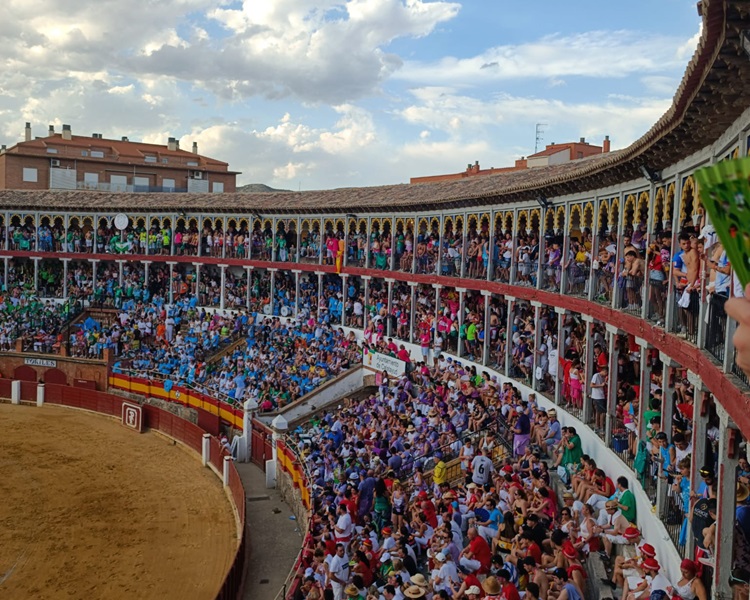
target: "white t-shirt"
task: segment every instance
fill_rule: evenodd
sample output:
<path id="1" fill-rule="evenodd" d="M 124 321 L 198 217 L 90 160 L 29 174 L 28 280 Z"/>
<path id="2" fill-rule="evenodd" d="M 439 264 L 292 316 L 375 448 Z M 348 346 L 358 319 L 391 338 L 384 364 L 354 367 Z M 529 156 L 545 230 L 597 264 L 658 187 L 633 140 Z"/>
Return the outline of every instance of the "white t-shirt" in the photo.
<path id="1" fill-rule="evenodd" d="M 605 387 L 593 387 L 593 385 L 602 385 L 605 381 L 604 377 L 599 373 L 595 373 L 592 379 L 591 398 L 601 400 L 605 399 Z"/>
<path id="2" fill-rule="evenodd" d="M 353 525 L 351 517 L 348 513 L 340 515 L 337 521 L 336 525 L 337 529 L 335 534 L 337 538 L 346 538 L 350 537 L 352 530 Z"/>
<path id="3" fill-rule="evenodd" d="M 339 557 L 336 553 L 331 560 L 329 568 L 330 574 L 336 576 L 341 581 L 346 582 L 349 577 L 349 560 L 345 553 L 344 557 Z"/>
<path id="4" fill-rule="evenodd" d="M 471 464 L 473 473 L 472 474 L 472 481 L 480 486 L 487 484 L 490 480 L 491 475 L 493 471 L 493 465 L 492 460 L 488 457 L 481 454 L 474 457 Z"/>

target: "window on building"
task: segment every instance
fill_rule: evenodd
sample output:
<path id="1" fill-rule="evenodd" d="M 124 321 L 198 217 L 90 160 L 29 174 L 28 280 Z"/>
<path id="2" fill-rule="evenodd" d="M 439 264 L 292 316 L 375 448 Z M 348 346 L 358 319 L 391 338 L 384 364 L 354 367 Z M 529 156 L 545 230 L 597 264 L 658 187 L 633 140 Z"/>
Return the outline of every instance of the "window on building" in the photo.
<path id="1" fill-rule="evenodd" d="M 110 175 L 110 191 L 117 192 L 123 192 L 127 191 L 127 176 L 123 175 Z"/>
<path id="2" fill-rule="evenodd" d="M 104 156 L 105 156 L 103 151 L 96 150 L 92 150 L 91 153 L 91 157 L 98 158 L 104 158 Z"/>
<path id="3" fill-rule="evenodd" d="M 194 161 L 189 161 L 185 164 L 187 164 L 187 166 L 197 167 L 198 166 L 198 162 Z"/>
<path id="4" fill-rule="evenodd" d="M 35 168 L 23 168 L 23 182 L 27 182 L 38 183 L 38 170 Z"/>
<path id="5" fill-rule="evenodd" d="M 579 152 L 581 151 L 577 152 L 577 157 L 578 159 L 582 159 L 583 157 L 583 152 Z"/>
<path id="6" fill-rule="evenodd" d="M 48 147 L 46 150 L 47 153 L 52 154 L 58 154 L 58 150 L 59 149 L 55 148 Z"/>
<path id="7" fill-rule="evenodd" d="M 155 156 L 146 155 L 143 160 L 147 163 L 156 163 L 157 161 L 157 157 Z"/>
<path id="8" fill-rule="evenodd" d="M 222 182 L 213 182 L 212 185 L 212 189 L 213 193 L 223 193 L 224 191 L 224 183 Z"/>
<path id="9" fill-rule="evenodd" d="M 167 191 L 172 191 L 176 188 L 175 179 L 172 179 L 164 178 L 162 183 L 162 187 Z"/>
<path id="10" fill-rule="evenodd" d="M 167 164 L 168 162 L 168 158 L 162 158 L 162 164 Z"/>
<path id="11" fill-rule="evenodd" d="M 149 177 L 139 176 L 134 176 L 133 180 L 133 184 L 136 189 L 133 191 L 142 191 L 147 190 L 150 186 L 150 181 Z"/>
<path id="12" fill-rule="evenodd" d="M 83 157 L 87 157 L 89 156 L 89 152 L 87 150 L 83 150 L 82 149 L 81 154 Z"/>
<path id="13" fill-rule="evenodd" d="M 98 187 L 99 177 L 98 173 L 84 173 L 84 187 L 87 189 L 97 189 Z"/>

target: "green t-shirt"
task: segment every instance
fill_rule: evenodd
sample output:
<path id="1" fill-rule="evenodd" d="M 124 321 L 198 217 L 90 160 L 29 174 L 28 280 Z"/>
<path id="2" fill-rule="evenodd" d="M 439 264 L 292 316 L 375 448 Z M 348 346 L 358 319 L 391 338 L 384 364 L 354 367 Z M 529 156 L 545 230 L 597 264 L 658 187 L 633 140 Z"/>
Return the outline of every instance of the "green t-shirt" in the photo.
<path id="1" fill-rule="evenodd" d="M 573 445 L 572 449 L 566 446 L 563 454 L 562 465 L 575 464 L 579 463 L 583 454 L 582 450 L 580 437 L 577 434 L 568 439 L 568 443 Z"/>
<path id="2" fill-rule="evenodd" d="M 619 503 L 627 508 L 621 510 L 624 517 L 631 523 L 635 523 L 636 519 L 636 502 L 633 493 L 627 488 L 619 498 Z"/>
<path id="3" fill-rule="evenodd" d="M 477 327 L 475 323 L 471 323 L 468 327 L 466 331 L 466 338 L 468 341 L 472 341 L 476 340 L 477 334 Z"/>

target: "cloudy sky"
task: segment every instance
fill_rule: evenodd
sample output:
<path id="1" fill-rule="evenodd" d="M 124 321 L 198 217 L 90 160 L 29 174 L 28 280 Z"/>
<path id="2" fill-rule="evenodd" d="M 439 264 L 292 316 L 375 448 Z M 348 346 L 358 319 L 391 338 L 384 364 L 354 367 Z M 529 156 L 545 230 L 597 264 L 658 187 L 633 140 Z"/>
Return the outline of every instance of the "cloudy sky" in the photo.
<path id="1" fill-rule="evenodd" d="M 476 160 L 485 168 L 511 165 L 516 158 L 534 152 L 536 123 L 545 123 L 544 143 L 611 137 L 614 148 L 624 147 L 645 132 L 665 111 L 697 43 L 700 23 L 693 0 L 631 0 L 627 2 L 530 0 L 164 0 L 4 0 L 0 5 L 0 142 L 10 145 L 22 139 L 24 122 L 32 122 L 35 135 L 45 135 L 48 124 L 71 124 L 73 132 L 162 143 L 174 135 L 185 148 L 197 140 L 201 153 L 226 161 L 242 173 L 239 183 L 263 183 L 285 189 L 313 189 L 406 182 L 413 176 L 461 171 Z"/>

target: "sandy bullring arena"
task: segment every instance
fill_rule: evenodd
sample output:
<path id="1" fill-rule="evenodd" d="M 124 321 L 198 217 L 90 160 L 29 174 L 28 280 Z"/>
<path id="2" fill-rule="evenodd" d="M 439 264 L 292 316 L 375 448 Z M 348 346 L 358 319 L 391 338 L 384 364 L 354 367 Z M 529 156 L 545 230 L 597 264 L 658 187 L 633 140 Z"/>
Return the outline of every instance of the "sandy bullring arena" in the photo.
<path id="1" fill-rule="evenodd" d="M 198 456 L 156 432 L 137 434 L 108 417 L 47 405 L 42 408 L 0 404 L 0 599 L 115 599 L 150 598 L 204 599 L 214 598 L 231 563 L 237 544 L 237 529 L 232 507 L 214 473 L 201 466 Z"/>

